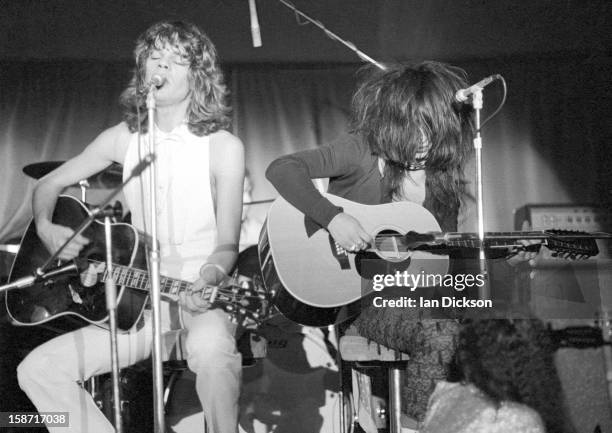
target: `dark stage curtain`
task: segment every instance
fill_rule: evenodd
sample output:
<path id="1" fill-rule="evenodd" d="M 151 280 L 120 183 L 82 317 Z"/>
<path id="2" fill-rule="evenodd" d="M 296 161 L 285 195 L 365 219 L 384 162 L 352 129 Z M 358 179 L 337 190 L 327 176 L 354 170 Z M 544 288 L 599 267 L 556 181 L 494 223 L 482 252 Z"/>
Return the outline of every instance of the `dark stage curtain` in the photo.
<path id="1" fill-rule="evenodd" d="M 609 62 L 607 58 L 561 57 L 533 57 L 465 61 L 459 64 L 467 69 L 473 82 L 493 72 L 502 74 L 508 82 L 508 99 L 503 111 L 484 128 L 485 215 L 487 230 L 511 230 L 513 223 L 512 210 L 527 203 L 597 203 L 609 206 L 611 202 L 611 124 L 608 119 L 612 91 L 609 86 Z M 0 186 L 0 244 L 22 234 L 31 216 L 30 203 L 34 181 L 22 173 L 23 166 L 34 162 L 66 159 L 76 154 L 100 132 L 121 119 L 117 98 L 130 77 L 130 64 L 86 61 L 5 61 L 0 64 L 0 165 L 2 175 Z M 359 65 L 271 65 L 229 65 L 226 76 L 234 108 L 234 131 L 246 144 L 248 167 L 254 183 L 253 198 L 257 200 L 277 196 L 263 176 L 267 163 L 281 154 L 326 143 L 346 130 L 350 99 Z M 500 86 L 488 87 L 485 94 L 485 115 L 493 110 L 501 97 Z M 475 202 L 467 202 L 460 225 L 464 229 L 474 230 Z M 467 176 L 472 181 L 475 177 L 474 167 L 468 167 Z M 264 215 L 267 206 L 260 206 L 255 212 Z M 98 191 L 91 195 L 99 198 L 104 192 Z"/>

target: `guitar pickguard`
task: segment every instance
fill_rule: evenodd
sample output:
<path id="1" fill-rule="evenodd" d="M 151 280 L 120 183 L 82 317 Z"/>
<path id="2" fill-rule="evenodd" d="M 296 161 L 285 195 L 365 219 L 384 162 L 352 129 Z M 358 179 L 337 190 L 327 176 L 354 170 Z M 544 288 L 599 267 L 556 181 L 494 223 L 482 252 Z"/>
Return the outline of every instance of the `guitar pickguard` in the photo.
<path id="1" fill-rule="evenodd" d="M 402 261 L 395 261 L 393 262 L 382 259 L 376 254 L 371 252 L 360 252 L 355 255 L 355 267 L 358 274 L 363 278 L 369 280 L 373 279 L 375 275 L 393 275 L 397 272 L 402 272 L 408 269 L 411 263 L 411 259 L 410 257 Z"/>
<path id="2" fill-rule="evenodd" d="M 332 255 L 337 261 L 341 270 L 349 270 L 351 267 L 348 252 L 343 248 L 334 240 L 332 236 L 328 234 L 328 236 L 330 247 L 330 251 Z"/>

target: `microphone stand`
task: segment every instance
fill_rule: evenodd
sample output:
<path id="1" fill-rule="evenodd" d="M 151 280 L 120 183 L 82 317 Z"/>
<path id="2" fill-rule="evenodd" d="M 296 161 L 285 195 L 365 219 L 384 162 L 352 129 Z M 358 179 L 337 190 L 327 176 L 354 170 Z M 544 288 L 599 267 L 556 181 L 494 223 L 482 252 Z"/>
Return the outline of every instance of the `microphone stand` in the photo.
<path id="1" fill-rule="evenodd" d="M 473 143 L 476 153 L 477 175 L 477 213 L 478 227 L 479 249 L 479 266 L 480 272 L 484 277 L 484 284 L 480 286 L 478 291 L 479 295 L 479 299 L 490 299 L 491 295 L 490 290 L 490 283 L 487 271 L 484 237 L 484 215 L 483 192 L 482 155 L 481 123 L 480 116 L 483 105 L 483 99 L 482 88 L 477 88 L 473 93 L 472 98 L 472 102 L 475 112 L 475 122 L 476 134 L 474 138 Z"/>
<path id="2" fill-rule="evenodd" d="M 150 182 L 150 228 L 151 244 L 149 248 L 149 269 L 151 286 L 150 288 L 151 304 L 153 315 L 152 325 L 153 329 L 152 353 L 154 394 L 154 432 L 165 433 L 163 390 L 162 350 L 161 330 L 161 306 L 160 271 L 159 267 L 160 261 L 157 227 L 157 178 L 156 174 L 157 165 L 153 162 L 150 168 L 149 176 Z M 156 106 L 155 95 L 155 85 L 151 85 L 148 92 L 146 102 L 148 113 L 148 153 L 153 153 L 155 146 L 155 110 Z"/>
<path id="3" fill-rule="evenodd" d="M 119 385 L 119 366 L 118 355 L 117 332 L 117 305 L 116 286 L 114 280 L 112 257 L 112 247 L 111 224 L 110 217 L 106 214 L 104 220 L 106 252 L 106 265 L 107 277 L 105 281 L 105 286 L 106 304 L 109 316 L 111 351 L 111 364 L 112 378 L 114 409 L 114 417 L 116 432 L 123 433 L 123 428 L 121 416 L 121 405 Z"/>

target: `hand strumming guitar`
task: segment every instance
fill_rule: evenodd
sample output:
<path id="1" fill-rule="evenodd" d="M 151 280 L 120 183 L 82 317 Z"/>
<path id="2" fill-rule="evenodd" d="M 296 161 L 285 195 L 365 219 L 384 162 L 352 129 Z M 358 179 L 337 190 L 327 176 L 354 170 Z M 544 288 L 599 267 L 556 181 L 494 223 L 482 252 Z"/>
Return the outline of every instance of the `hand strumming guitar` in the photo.
<path id="1" fill-rule="evenodd" d="M 329 223 L 327 229 L 335 241 L 345 250 L 353 252 L 366 249 L 372 242 L 372 238 L 364 229 L 357 219 L 346 213 L 343 212 L 336 215 Z"/>
<path id="2" fill-rule="evenodd" d="M 51 254 L 55 253 L 73 234 L 74 232 L 71 228 L 49 222 L 41 222 L 43 221 L 37 223 L 37 234 Z M 91 241 L 79 233 L 66 247 L 60 254 L 58 258 L 62 260 L 71 260 L 78 256 L 83 247 Z"/>

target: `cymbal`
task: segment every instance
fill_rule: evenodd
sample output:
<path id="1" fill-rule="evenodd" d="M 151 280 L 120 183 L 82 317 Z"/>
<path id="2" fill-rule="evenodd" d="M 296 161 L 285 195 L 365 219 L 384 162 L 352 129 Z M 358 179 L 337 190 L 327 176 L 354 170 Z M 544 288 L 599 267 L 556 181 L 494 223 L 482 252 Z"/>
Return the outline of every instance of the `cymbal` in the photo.
<path id="1" fill-rule="evenodd" d="M 88 185 L 89 188 L 102 189 L 108 189 L 118 187 L 122 182 L 122 165 L 114 163 L 105 169 L 87 179 Z M 39 179 L 62 165 L 66 161 L 46 161 L 27 165 L 23 168 L 23 172 L 27 175 L 35 179 Z M 72 186 L 80 186 L 78 183 Z"/>

